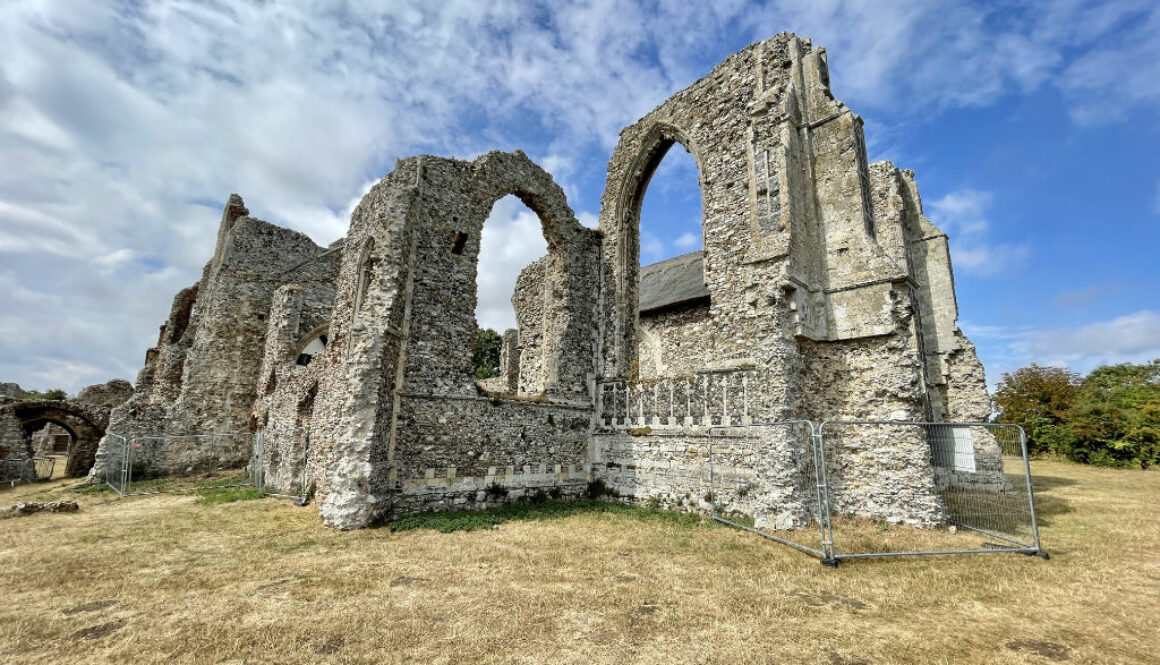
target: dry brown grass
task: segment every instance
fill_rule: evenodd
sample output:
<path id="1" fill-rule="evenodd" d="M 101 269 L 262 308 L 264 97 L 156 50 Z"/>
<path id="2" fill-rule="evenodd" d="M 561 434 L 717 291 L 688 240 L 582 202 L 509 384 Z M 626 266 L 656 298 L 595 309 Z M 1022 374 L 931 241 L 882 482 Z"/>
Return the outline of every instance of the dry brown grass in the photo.
<path id="1" fill-rule="evenodd" d="M 1156 653 L 1160 619 L 1160 472 L 1101 470 L 1057 462 L 1035 463 L 1045 545 L 1053 560 L 1011 555 L 846 562 L 836 571 L 769 541 L 723 526 L 691 527 L 618 515 L 585 514 L 552 521 L 506 523 L 496 530 L 446 534 L 426 530 L 395 533 L 382 529 L 343 533 L 322 528 L 315 510 L 273 499 L 203 506 L 187 495 L 118 499 L 107 493 L 79 495 L 81 513 L 61 515 L 42 514 L 0 521 L 0 576 L 5 599 L 0 610 L 0 663 L 384 663 L 403 662 L 750 663 L 1129 663 L 1160 662 Z M 59 483 L 0 491 L 0 504 L 62 497 Z"/>

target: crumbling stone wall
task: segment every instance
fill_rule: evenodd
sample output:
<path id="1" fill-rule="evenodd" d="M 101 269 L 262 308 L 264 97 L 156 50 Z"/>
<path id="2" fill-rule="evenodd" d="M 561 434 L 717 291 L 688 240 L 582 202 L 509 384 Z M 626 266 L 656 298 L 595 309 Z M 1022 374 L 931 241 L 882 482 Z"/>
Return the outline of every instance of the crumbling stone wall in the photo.
<path id="1" fill-rule="evenodd" d="M 25 393 L 17 383 L 0 383 L 0 404 L 16 401 L 22 398 Z"/>
<path id="2" fill-rule="evenodd" d="M 517 493 L 527 486 L 583 484 L 594 358 L 599 236 L 578 223 L 558 186 L 523 154 L 488 153 L 473 162 L 425 157 L 405 160 L 370 192 L 356 209 L 338 277 L 331 321 L 332 343 L 311 363 L 319 377 L 311 425 L 311 456 L 326 473 L 316 481 L 323 519 L 346 529 L 433 505 L 487 505 L 491 484 Z M 496 200 L 513 193 L 541 217 L 550 254 L 541 262 L 544 288 L 539 299 L 543 331 L 536 354 L 541 359 L 534 399 L 482 394 L 472 375 L 471 340 L 475 332 L 476 270 L 482 226 Z M 285 428 L 288 417 L 270 412 L 269 428 Z M 521 389 L 523 382 L 525 349 L 521 348 Z"/>
<path id="3" fill-rule="evenodd" d="M 114 379 L 104 384 L 83 387 L 75 399 L 61 400 L 10 401 L 0 405 L 0 459 L 26 460 L 31 457 L 53 454 L 59 436 L 68 436 L 72 441 L 64 473 L 71 476 L 84 476 L 93 465 L 99 441 L 104 435 L 111 410 L 131 396 L 133 388 L 126 380 Z M 0 472 L 0 481 L 11 480 L 17 468 L 31 468 L 2 463 Z M 17 386 L 15 393 L 24 394 Z"/>
<path id="4" fill-rule="evenodd" d="M 356 206 L 347 239 L 324 251 L 301 235 L 249 218 L 240 197 L 232 196 L 223 214 L 217 249 L 200 282 L 180 294 L 139 379 L 137 395 L 114 413 L 113 423 L 127 432 L 260 430 L 266 446 L 262 465 L 274 486 L 312 486 L 326 524 L 351 529 L 419 510 L 457 506 L 476 508 L 538 489 L 576 495 L 587 481 L 603 480 L 628 499 L 702 510 L 708 481 L 707 446 L 717 427 L 748 426 L 722 443 L 722 471 L 746 482 L 722 502 L 778 529 L 800 526 L 812 517 L 808 427 L 768 424 L 795 419 L 985 419 L 987 402 L 982 366 L 958 327 L 947 238 L 924 217 L 913 174 L 888 163 L 868 164 L 860 119 L 831 94 L 825 50 L 793 35 L 781 34 L 740 51 L 624 130 L 610 160 L 598 231 L 581 227 L 557 184 L 522 153 L 488 153 L 472 161 L 423 156 L 401 160 Z M 909 435 L 852 439 L 838 446 L 830 457 L 833 501 L 845 512 L 920 525 L 938 524 L 944 515 L 929 440 Z M 520 273 L 513 298 L 518 329 L 504 333 L 501 377 L 477 382 L 471 374 L 481 228 L 496 200 L 513 193 L 540 217 L 549 252 Z M 655 298 L 640 270 L 640 205 L 653 170 L 675 144 L 691 153 L 700 173 L 704 250 L 669 265 L 689 289 Z M 976 446 L 981 482 L 1001 477 L 1001 459 L 985 440 Z"/>
<path id="5" fill-rule="evenodd" d="M 0 444 L 3 448 L 0 457 L 27 459 L 33 455 L 33 433 L 52 423 L 62 427 L 72 436 L 73 446 L 64 472 L 71 476 L 84 476 L 92 466 L 100 439 L 104 436 L 109 417 L 109 409 L 73 400 L 32 400 L 15 402 L 0 406 Z"/>
<path id="6" fill-rule="evenodd" d="M 961 346 L 946 237 L 923 216 L 913 174 L 887 163 L 868 165 L 860 119 L 830 93 L 826 51 L 785 33 L 745 49 L 623 131 L 611 161 L 601 214 L 606 282 L 603 369 L 604 377 L 654 380 L 669 374 L 710 370 L 720 361 L 750 363 L 763 371 L 762 398 L 751 415 L 758 420 L 871 418 L 925 420 L 973 411 L 986 390 L 972 349 Z M 650 174 L 674 142 L 691 151 L 700 171 L 704 232 L 704 283 L 712 298 L 707 312 L 676 316 L 638 315 L 639 209 Z M 849 512 L 923 524 L 939 523 L 942 514 L 927 442 L 921 435 L 880 440 L 870 449 L 837 450 L 830 461 L 835 501 Z M 644 444 L 636 466 L 663 464 Z M 951 358 L 957 358 L 956 388 L 947 391 Z M 781 466 L 788 468 L 795 453 L 786 451 Z"/>
<path id="7" fill-rule="evenodd" d="M 31 450 L 34 456 L 43 457 L 58 454 L 67 454 L 71 443 L 71 436 L 66 429 L 59 425 L 50 422 L 32 435 Z"/>
<path id="8" fill-rule="evenodd" d="M 139 376 L 136 394 L 112 413 L 110 430 L 124 436 L 140 435 L 153 436 L 240 432 L 253 429 L 253 413 L 272 297 L 276 290 L 327 252 L 304 235 L 249 216 L 241 197 L 235 194 L 229 198 L 222 214 L 214 257 L 206 264 L 201 281 L 176 296 L 168 319 L 161 329 L 158 345 L 146 353 L 146 366 Z M 161 451 L 153 458 L 166 468 L 142 470 L 149 473 L 177 473 L 186 470 L 198 456 L 196 439 L 175 439 L 171 443 L 177 449 Z M 236 450 L 227 451 L 232 463 L 244 465 L 251 457 L 247 437 L 236 437 Z M 104 478 L 103 454 L 99 453 L 89 480 Z"/>

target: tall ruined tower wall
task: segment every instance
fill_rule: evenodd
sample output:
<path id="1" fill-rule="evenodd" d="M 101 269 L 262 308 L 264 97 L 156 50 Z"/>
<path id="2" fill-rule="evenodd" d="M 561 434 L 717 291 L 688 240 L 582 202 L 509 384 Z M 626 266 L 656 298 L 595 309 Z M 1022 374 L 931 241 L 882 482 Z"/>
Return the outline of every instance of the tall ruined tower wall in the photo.
<path id="1" fill-rule="evenodd" d="M 947 238 L 924 216 L 913 174 L 886 163 L 868 165 L 861 120 L 831 94 L 826 53 L 792 34 L 781 34 L 740 51 L 624 130 L 609 163 L 598 231 L 582 227 L 552 177 L 521 153 L 491 152 L 470 161 L 424 156 L 404 159 L 359 202 L 346 240 L 325 251 L 300 235 L 250 218 L 238 198 L 226 206 L 215 256 L 198 285 L 181 293 L 138 382 L 142 390 L 113 417 L 124 432 L 261 430 L 266 474 L 275 485 L 313 491 L 327 525 L 353 529 L 414 511 L 453 507 L 478 508 L 539 489 L 573 496 L 598 479 L 627 499 L 707 510 L 708 456 L 716 428 L 746 426 L 719 471 L 752 480 L 752 492 L 720 497 L 722 508 L 756 515 L 759 526 L 798 527 L 812 519 L 814 483 L 805 473 L 811 454 L 808 427 L 760 425 L 796 419 L 982 420 L 988 407 L 979 359 L 959 328 Z M 836 438 L 829 455 L 832 496 L 839 510 L 922 526 L 941 522 L 944 512 L 929 442 L 917 435 L 869 441 Z M 497 199 L 514 194 L 539 216 L 549 253 L 522 272 L 513 299 L 519 328 L 504 335 L 504 376 L 482 383 L 473 379 L 471 358 L 481 230 Z M 650 177 L 668 149 L 688 149 L 697 165 L 702 196 L 704 250 L 674 263 L 673 274 L 694 282 L 681 297 L 655 298 L 642 323 L 639 213 Z"/>

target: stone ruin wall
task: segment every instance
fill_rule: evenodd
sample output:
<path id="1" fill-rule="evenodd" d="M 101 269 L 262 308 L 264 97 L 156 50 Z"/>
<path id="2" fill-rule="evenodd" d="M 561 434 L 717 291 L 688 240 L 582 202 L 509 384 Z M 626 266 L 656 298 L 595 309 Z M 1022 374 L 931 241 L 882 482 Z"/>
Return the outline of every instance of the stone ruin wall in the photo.
<path id="1" fill-rule="evenodd" d="M 326 524 L 351 529 L 427 508 L 482 507 L 541 488 L 575 496 L 591 480 L 603 480 L 626 499 L 703 510 L 711 427 L 800 419 L 851 418 L 899 419 L 986 418 L 986 386 L 973 348 L 958 329 L 947 238 L 923 216 L 912 172 L 866 161 L 861 119 L 832 96 L 825 51 L 784 33 L 737 53 L 624 131 L 610 161 L 598 231 L 582 228 L 550 176 L 520 153 L 488 153 L 471 162 L 426 156 L 404 159 L 359 202 L 346 241 L 324 251 L 299 234 L 249 218 L 240 198 L 231 197 L 223 218 L 217 251 L 198 285 L 181 293 L 139 380 L 139 392 L 113 419 L 125 431 L 263 430 L 267 478 L 278 486 L 310 486 Z M 639 207 L 653 169 L 676 143 L 691 153 L 699 168 L 705 244 L 703 277 L 710 301 L 639 315 Z M 550 253 L 523 271 L 513 296 L 519 330 L 505 332 L 501 377 L 477 383 L 470 369 L 481 226 L 499 197 L 515 194 L 540 216 Z M 830 458 L 835 505 L 848 512 L 923 526 L 944 519 L 928 442 L 917 436 L 845 445 Z M 721 444 L 723 473 L 754 480 L 753 492 L 719 499 L 778 528 L 804 525 L 810 518 L 809 438 L 796 426 L 754 428 Z M 294 362 L 305 343 L 324 328 L 329 342 L 305 367 Z M 981 446 L 975 456 L 997 460 L 996 450 Z"/>
<path id="2" fill-rule="evenodd" d="M 0 460 L 16 460 L 0 464 L 0 482 L 15 480 L 31 480 L 32 467 L 24 463 L 33 457 L 51 455 L 58 435 L 66 435 L 69 439 L 68 458 L 64 466 L 65 476 L 85 476 L 94 463 L 100 439 L 104 436 L 112 410 L 130 398 L 134 392 L 133 386 L 123 379 L 114 379 L 104 384 L 98 384 L 82 388 L 75 398 L 62 400 L 10 401 L 0 405 Z M 23 398 L 23 391 L 16 390 L 14 394 Z"/>
<path id="3" fill-rule="evenodd" d="M 168 320 L 162 325 L 157 346 L 146 352 L 146 365 L 137 378 L 138 392 L 110 415 L 110 431 L 125 437 L 164 437 L 141 442 L 139 472 L 146 475 L 188 473 L 207 468 L 246 465 L 250 460 L 249 434 L 255 401 L 272 297 L 287 275 L 327 253 L 303 234 L 251 217 L 240 196 L 231 195 L 223 211 L 215 254 L 207 264 L 200 282 L 176 294 Z M 217 441 L 211 450 L 194 438 L 164 438 L 207 433 L 242 433 L 237 436 Z M 104 454 L 100 452 L 89 476 L 92 482 L 105 478 Z"/>

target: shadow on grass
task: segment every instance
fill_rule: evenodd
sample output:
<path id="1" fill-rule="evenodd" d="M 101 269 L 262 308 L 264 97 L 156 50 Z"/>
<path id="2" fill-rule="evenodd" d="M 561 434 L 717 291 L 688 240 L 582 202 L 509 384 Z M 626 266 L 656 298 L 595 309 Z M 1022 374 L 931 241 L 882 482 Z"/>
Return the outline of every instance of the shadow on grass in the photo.
<path id="1" fill-rule="evenodd" d="M 1046 476 L 1033 474 L 1032 478 L 1033 486 L 1036 492 L 1049 491 L 1055 488 L 1073 486 L 1077 484 L 1077 481 L 1073 479 L 1053 476 Z"/>
<path id="2" fill-rule="evenodd" d="M 606 514 L 623 516 L 644 521 L 665 523 L 684 528 L 711 526 L 715 523 L 694 514 L 639 507 L 607 501 L 586 499 L 573 501 L 516 502 L 481 511 L 438 511 L 421 513 L 402 517 L 384 526 L 394 532 L 421 529 L 431 529 L 444 533 L 490 529 L 509 521 L 538 521 L 565 518 L 577 515 Z"/>

